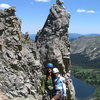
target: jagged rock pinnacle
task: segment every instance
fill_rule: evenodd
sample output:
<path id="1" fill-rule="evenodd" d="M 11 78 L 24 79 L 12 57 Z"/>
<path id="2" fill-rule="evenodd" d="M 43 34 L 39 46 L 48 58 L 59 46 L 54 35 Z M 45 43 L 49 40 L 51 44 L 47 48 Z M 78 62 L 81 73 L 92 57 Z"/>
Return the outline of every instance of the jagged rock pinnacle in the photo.
<path id="1" fill-rule="evenodd" d="M 38 33 L 36 37 L 37 47 L 40 53 L 40 59 L 41 57 L 40 61 L 42 64 L 44 68 L 43 68 L 45 72 L 46 67 L 45 69 L 45 67 L 49 61 L 50 62 L 53 63 L 55 67 L 57 67 L 60 71 L 61 74 L 67 78 L 66 75 L 67 71 L 68 72 L 70 64 L 70 45 L 68 37 L 68 31 L 70 15 L 63 6 L 62 7 L 63 2 L 59 0 L 57 0 L 55 4 L 51 7 L 50 12 L 45 23 L 43 27 Z M 75 93 L 73 85 L 73 83 L 69 81 L 68 92 L 69 90 L 68 100 L 75 100 Z"/>
<path id="2" fill-rule="evenodd" d="M 39 70 L 41 69 L 40 66 L 39 53 L 38 55 L 37 49 L 35 43 L 34 43 L 30 40 L 29 39 L 27 33 L 25 34 L 27 35 L 22 34 L 21 29 L 21 21 L 15 14 L 16 9 L 15 7 L 11 7 L 9 8 L 4 10 L 0 10 L 0 93 L 2 92 L 7 96 L 10 98 L 19 97 L 27 97 L 29 94 L 34 92 L 35 94 L 36 88 L 34 88 L 39 86 L 37 85 L 33 85 L 34 83 L 37 84 L 39 83 L 39 79 L 38 75 L 42 76 L 38 73 L 41 73 L 41 71 L 37 72 L 37 67 Z M 34 98 L 34 97 L 32 98 L 35 100 Z M 35 95 L 34 93 L 33 95 Z M 7 98 L 6 100 L 8 100 Z M 36 99 L 38 100 L 40 99 Z M 0 99 L 1 100 L 1 97 Z"/>
<path id="3" fill-rule="evenodd" d="M 64 1 L 56 0 L 56 4 L 61 5 L 65 2 Z"/>
<path id="4" fill-rule="evenodd" d="M 37 44 L 41 54 L 40 53 L 41 59 L 41 61 L 45 67 L 47 65 L 44 65 L 48 62 L 52 62 L 53 63 L 57 66 L 58 66 L 59 69 L 63 69 L 61 73 L 63 74 L 67 72 L 68 71 L 69 61 L 70 57 L 69 56 L 70 53 L 69 46 L 70 48 L 69 43 L 67 35 L 68 35 L 68 31 L 70 15 L 62 5 L 62 1 L 58 0 L 57 1 L 57 3 L 52 6 L 50 10 L 50 12 L 46 21 L 42 29 L 42 30 L 39 31 L 36 38 Z"/>

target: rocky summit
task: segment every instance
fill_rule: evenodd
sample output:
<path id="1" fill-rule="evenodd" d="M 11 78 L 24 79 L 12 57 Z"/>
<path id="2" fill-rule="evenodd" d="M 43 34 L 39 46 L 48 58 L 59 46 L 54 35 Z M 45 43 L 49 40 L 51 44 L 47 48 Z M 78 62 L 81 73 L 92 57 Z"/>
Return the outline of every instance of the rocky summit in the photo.
<path id="1" fill-rule="evenodd" d="M 4 100 L 1 97 L 4 98 L 8 99 L 6 98 L 23 97 L 24 99 L 21 100 L 26 100 L 25 98 L 29 98 L 27 97 L 33 98 L 28 100 L 42 100 L 39 98 L 39 90 L 41 85 L 40 82 L 41 76 L 43 75 L 46 68 L 46 63 L 50 62 L 54 63 L 55 67 L 59 67 L 58 68 L 64 76 L 68 72 L 69 68 L 70 56 L 70 46 L 68 38 L 68 31 L 70 14 L 66 11 L 62 4 L 63 4 L 63 2 L 59 0 L 57 0 L 55 4 L 51 7 L 50 12 L 46 21 L 43 27 L 37 34 L 34 42 L 29 38 L 28 33 L 24 34 L 22 34 L 21 29 L 21 20 L 15 16 L 16 9 L 15 7 L 11 7 L 7 9 L 3 10 L 0 10 L 0 95 L 0 100 Z M 16 100 L 18 99 L 13 99 Z"/>
<path id="2" fill-rule="evenodd" d="M 9 97 L 11 98 L 14 97 L 23 97 L 21 96 L 27 97 L 29 93 L 30 94 L 33 94 L 34 96 L 37 91 L 38 86 L 39 82 L 39 77 L 41 74 L 41 67 L 39 55 L 37 51 L 37 48 L 35 43 L 34 43 L 29 39 L 27 34 L 23 35 L 21 31 L 21 20 L 16 17 L 15 14 L 16 9 L 17 8 L 13 7 L 8 8 L 10 9 L 0 10 L 0 91 L 4 93 Z"/>
<path id="3" fill-rule="evenodd" d="M 70 55 L 69 57 L 70 51 L 70 47 L 68 37 L 68 32 L 69 22 L 70 14 L 67 12 L 66 11 L 64 7 L 63 6 L 61 1 L 57 0 L 56 4 L 53 5 L 50 10 L 50 14 L 49 14 L 47 19 L 42 29 L 37 33 L 36 40 L 35 40 L 37 43 L 37 47 L 39 50 L 41 61 L 41 62 L 45 67 L 48 62 L 51 62 L 55 64 L 55 67 L 57 67 L 61 70 L 62 74 L 64 74 L 68 71 L 69 63 Z"/>

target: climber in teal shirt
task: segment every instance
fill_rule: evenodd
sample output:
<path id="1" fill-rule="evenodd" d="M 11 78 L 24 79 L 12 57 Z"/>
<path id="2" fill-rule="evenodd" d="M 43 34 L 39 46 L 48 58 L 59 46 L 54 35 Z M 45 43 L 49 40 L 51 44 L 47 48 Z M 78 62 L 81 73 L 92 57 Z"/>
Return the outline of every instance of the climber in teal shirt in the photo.
<path id="1" fill-rule="evenodd" d="M 60 99 L 62 100 L 66 100 L 66 87 L 65 78 L 63 77 L 59 74 L 59 70 L 57 68 L 53 68 L 53 72 L 55 75 L 54 83 L 55 87 L 55 93 L 51 100 L 56 100 Z M 61 99 L 61 98 L 62 98 L 63 99 Z"/>

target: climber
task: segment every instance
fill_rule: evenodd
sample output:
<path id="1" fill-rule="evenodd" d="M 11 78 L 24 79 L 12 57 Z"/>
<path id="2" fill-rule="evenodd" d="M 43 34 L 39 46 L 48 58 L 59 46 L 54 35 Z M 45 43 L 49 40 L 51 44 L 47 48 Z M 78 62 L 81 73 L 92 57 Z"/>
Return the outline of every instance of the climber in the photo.
<path id="1" fill-rule="evenodd" d="M 47 92 L 48 96 L 49 94 L 50 100 L 53 95 L 54 85 L 53 81 L 54 83 L 54 76 L 52 72 L 52 70 L 54 66 L 52 63 L 48 63 L 47 66 L 46 80 L 45 84 L 45 88 Z"/>
<path id="2" fill-rule="evenodd" d="M 54 95 L 51 100 L 66 100 L 66 87 L 65 78 L 61 76 L 58 69 L 57 68 L 53 68 L 53 72 L 55 76 L 54 81 L 54 88 L 55 92 L 54 90 Z"/>

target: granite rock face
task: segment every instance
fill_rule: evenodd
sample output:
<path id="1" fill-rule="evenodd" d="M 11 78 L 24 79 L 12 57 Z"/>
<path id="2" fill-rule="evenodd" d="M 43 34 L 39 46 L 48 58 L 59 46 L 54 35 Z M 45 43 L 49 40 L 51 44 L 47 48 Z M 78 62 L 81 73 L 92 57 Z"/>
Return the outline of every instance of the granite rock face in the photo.
<path id="1" fill-rule="evenodd" d="M 21 29 L 21 20 L 17 18 L 15 14 L 16 9 L 17 8 L 13 7 L 8 8 L 10 9 L 0 10 L 0 91 L 1 91 L 7 95 L 7 96 L 11 98 L 16 97 L 26 97 L 30 94 L 34 95 L 37 93 L 37 89 L 39 86 L 39 82 L 40 84 L 39 78 L 41 75 L 41 66 L 40 61 L 39 54 L 37 50 L 36 43 L 34 43 L 29 39 L 27 34 L 22 34 Z"/>
<path id="2" fill-rule="evenodd" d="M 49 62 L 53 63 L 55 67 L 57 67 L 60 71 L 61 74 L 65 77 L 68 82 L 67 86 L 68 90 L 67 89 L 68 93 L 67 99 L 70 100 L 76 100 L 75 95 L 75 91 L 72 80 L 71 81 L 70 83 L 70 78 L 68 78 L 67 73 L 69 72 L 70 62 L 70 45 L 68 37 L 68 31 L 70 15 L 63 6 L 62 4 L 65 2 L 58 0 L 56 0 L 56 4 L 55 4 L 51 7 L 50 12 L 46 21 L 43 27 L 37 34 L 35 40 L 37 44 L 37 47 L 39 51 L 40 55 L 40 61 L 43 66 L 42 69 L 44 69 L 44 71 L 45 71 L 47 63 Z"/>
<path id="3" fill-rule="evenodd" d="M 34 42 L 29 39 L 28 33 L 24 34 L 22 34 L 21 29 L 21 20 L 17 18 L 15 14 L 16 9 L 17 8 L 13 7 L 8 8 L 10 9 L 0 10 L 0 92 L 3 92 L 3 95 L 5 95 L 9 98 L 20 97 L 24 97 L 24 99 L 23 100 L 29 96 L 33 100 L 41 100 L 41 96 L 39 96 L 38 95 L 39 99 L 37 97 L 41 85 L 40 84 L 40 80 L 42 75 L 43 75 L 46 68 L 45 68 L 48 62 L 51 62 L 60 70 L 61 74 L 65 75 L 66 77 L 66 73 L 69 71 L 70 59 L 70 46 L 68 38 L 68 31 L 70 15 L 65 9 L 62 4 L 64 3 L 60 0 L 56 0 L 56 4 L 53 5 L 50 10 L 50 13 L 42 29 L 38 32 Z"/>
<path id="4" fill-rule="evenodd" d="M 70 55 L 70 46 L 68 38 L 68 32 L 69 22 L 70 14 L 67 12 L 66 11 L 62 4 L 62 3 L 64 3 L 59 0 L 57 0 L 55 4 L 51 7 L 50 12 L 46 21 L 43 27 L 38 33 L 36 37 L 37 47 L 38 48 L 40 53 L 41 62 L 45 67 L 48 62 L 51 62 L 60 69 L 62 74 L 64 74 L 69 71 L 68 70 L 70 57 L 69 53 Z"/>

